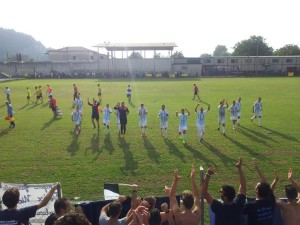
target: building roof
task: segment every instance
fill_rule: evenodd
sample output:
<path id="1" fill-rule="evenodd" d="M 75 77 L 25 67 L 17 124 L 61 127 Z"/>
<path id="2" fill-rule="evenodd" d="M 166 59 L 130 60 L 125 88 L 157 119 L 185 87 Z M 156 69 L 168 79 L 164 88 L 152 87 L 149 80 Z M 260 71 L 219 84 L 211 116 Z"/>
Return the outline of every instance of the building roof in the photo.
<path id="1" fill-rule="evenodd" d="M 89 52 L 96 52 L 94 51 L 83 47 L 77 46 L 73 46 L 75 47 L 66 47 L 55 50 L 49 50 L 48 52 L 54 51 L 57 52 L 76 52 L 80 51 Z"/>
<path id="2" fill-rule="evenodd" d="M 105 48 L 109 51 L 126 51 L 145 50 L 173 50 L 173 49 L 178 46 L 173 42 L 169 42 L 153 43 L 108 43 L 104 42 L 94 46 L 93 47 L 101 48 Z"/>

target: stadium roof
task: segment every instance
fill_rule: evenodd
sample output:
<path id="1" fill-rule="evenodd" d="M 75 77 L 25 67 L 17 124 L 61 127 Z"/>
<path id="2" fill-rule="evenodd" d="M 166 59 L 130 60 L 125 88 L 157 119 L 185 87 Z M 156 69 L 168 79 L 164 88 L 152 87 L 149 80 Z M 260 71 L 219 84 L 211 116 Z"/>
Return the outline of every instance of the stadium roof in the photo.
<path id="1" fill-rule="evenodd" d="M 109 43 L 104 42 L 94 46 L 92 47 L 102 48 L 106 48 L 107 51 L 126 51 L 145 50 L 173 50 L 173 49 L 178 46 L 173 42 L 152 43 Z"/>

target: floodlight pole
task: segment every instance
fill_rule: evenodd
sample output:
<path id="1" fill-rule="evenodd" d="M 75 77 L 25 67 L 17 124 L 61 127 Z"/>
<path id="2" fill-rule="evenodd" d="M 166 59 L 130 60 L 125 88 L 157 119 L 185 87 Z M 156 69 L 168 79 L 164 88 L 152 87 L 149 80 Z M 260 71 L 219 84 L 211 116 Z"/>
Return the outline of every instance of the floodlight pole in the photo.
<path id="1" fill-rule="evenodd" d="M 200 225 L 204 225 L 204 198 L 202 194 L 201 193 L 200 202 L 201 212 Z M 202 185 L 204 180 L 204 169 L 201 165 L 200 168 L 200 189 Z"/>

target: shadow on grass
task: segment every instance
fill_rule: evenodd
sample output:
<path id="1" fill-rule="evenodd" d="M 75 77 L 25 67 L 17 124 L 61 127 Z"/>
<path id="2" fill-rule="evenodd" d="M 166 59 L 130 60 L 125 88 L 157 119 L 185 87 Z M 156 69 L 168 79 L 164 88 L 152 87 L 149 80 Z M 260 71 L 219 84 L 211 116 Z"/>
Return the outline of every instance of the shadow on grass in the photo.
<path id="1" fill-rule="evenodd" d="M 205 104 L 206 105 L 210 105 L 208 103 L 202 100 L 201 101 L 201 97 L 199 102 Z"/>
<path id="2" fill-rule="evenodd" d="M 176 156 L 180 159 L 181 159 L 182 162 L 186 163 L 187 161 L 185 159 L 185 155 L 181 152 L 180 151 L 177 147 L 173 142 L 166 138 L 164 138 L 164 141 L 167 146 L 168 146 L 169 150 L 170 153 L 175 155 Z"/>
<path id="3" fill-rule="evenodd" d="M 238 141 L 233 139 L 226 135 L 224 137 L 226 138 L 233 143 L 238 147 L 243 150 L 247 152 L 254 158 L 271 162 L 273 164 L 270 160 L 270 159 L 249 148 L 249 147 L 243 144 Z"/>
<path id="4" fill-rule="evenodd" d="M 200 153 L 202 152 L 198 151 L 190 146 L 190 145 L 186 143 L 185 145 L 184 143 L 184 148 L 191 152 L 193 154 L 194 158 L 210 164 L 215 165 L 215 163 L 211 160 L 206 157 L 202 154 Z"/>
<path id="5" fill-rule="evenodd" d="M 125 139 L 121 138 L 119 138 L 119 142 L 118 144 L 121 149 L 122 149 L 124 156 L 125 163 L 124 167 L 121 167 L 120 169 L 122 173 L 126 175 L 130 174 L 132 175 L 136 175 L 135 169 L 136 171 L 138 167 L 138 162 L 134 160 L 132 152 L 129 150 L 129 146 L 130 146 L 126 141 Z"/>
<path id="6" fill-rule="evenodd" d="M 30 105 L 26 104 L 25 105 L 19 108 L 18 111 L 22 110 L 26 108 L 29 108 L 29 106 Z"/>
<path id="7" fill-rule="evenodd" d="M 0 106 L 0 108 L 2 108 L 6 106 L 6 104 L 4 104 Z"/>
<path id="8" fill-rule="evenodd" d="M 25 110 L 30 110 L 35 108 L 40 104 L 37 104 L 33 103 L 32 105 L 28 105 L 27 109 Z"/>
<path id="9" fill-rule="evenodd" d="M 266 141 L 258 138 L 258 137 L 255 136 L 248 132 L 246 132 L 242 129 L 237 129 L 235 130 L 251 140 L 255 142 L 264 144 L 268 146 Z"/>
<path id="10" fill-rule="evenodd" d="M 277 142 L 271 138 L 272 137 L 266 135 L 261 132 L 256 131 L 243 126 L 239 126 L 239 127 L 248 131 L 248 132 L 253 134 L 261 138 L 266 139 L 272 141 L 276 143 L 279 143 Z"/>
<path id="11" fill-rule="evenodd" d="M 61 118 L 54 118 L 50 119 L 48 122 L 47 121 L 41 129 L 42 130 L 46 129 L 47 128 L 52 125 L 53 122 L 58 120 Z"/>
<path id="12" fill-rule="evenodd" d="M 43 103 L 41 108 L 49 107 L 49 103 L 48 102 L 44 102 L 46 103 Z"/>
<path id="13" fill-rule="evenodd" d="M 127 103 L 133 108 L 135 108 L 135 104 L 131 102 Z"/>
<path id="14" fill-rule="evenodd" d="M 274 130 L 272 130 L 266 127 L 262 126 L 261 128 L 267 131 L 270 135 L 274 134 L 279 136 L 287 140 L 292 141 L 299 143 L 299 140 L 296 138 L 289 135 L 284 134 Z"/>
<path id="15" fill-rule="evenodd" d="M 204 140 L 203 139 L 202 143 L 205 147 L 218 157 L 221 159 L 219 160 L 223 162 L 222 163 L 226 166 L 231 165 L 229 166 L 235 165 L 236 161 L 237 160 L 235 160 L 231 158 L 230 158 L 224 154 L 217 148 L 212 145 Z"/>
<path id="16" fill-rule="evenodd" d="M 104 145 L 103 148 L 109 151 L 109 154 L 112 155 L 114 150 L 113 144 L 110 138 L 110 134 L 106 134 L 104 141 Z"/>
<path id="17" fill-rule="evenodd" d="M 144 138 L 144 146 L 147 150 L 148 151 L 148 155 L 152 161 L 153 161 L 158 164 L 160 163 L 160 155 L 156 152 L 155 148 L 148 139 Z"/>
<path id="18" fill-rule="evenodd" d="M 8 134 L 8 131 L 12 129 L 11 128 L 7 128 L 3 130 L 0 132 L 0 137 L 1 137 Z"/>
<path id="19" fill-rule="evenodd" d="M 74 135 L 71 143 L 68 147 L 67 150 L 71 155 L 72 156 L 74 156 L 79 149 L 78 136 Z"/>
<path id="20" fill-rule="evenodd" d="M 85 156 L 89 155 L 88 154 L 88 152 L 90 149 L 92 154 L 96 154 L 95 158 L 93 159 L 96 160 L 98 159 L 100 154 L 102 151 L 101 147 L 100 146 L 100 136 L 99 132 L 96 134 L 94 134 L 90 141 L 91 146 L 87 148 L 86 148 L 85 152 Z"/>

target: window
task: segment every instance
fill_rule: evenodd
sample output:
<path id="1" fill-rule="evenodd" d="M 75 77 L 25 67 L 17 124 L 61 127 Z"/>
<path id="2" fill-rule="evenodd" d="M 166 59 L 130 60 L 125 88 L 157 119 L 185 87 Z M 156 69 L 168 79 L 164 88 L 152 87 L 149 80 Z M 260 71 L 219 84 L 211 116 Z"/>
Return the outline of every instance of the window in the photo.
<path id="1" fill-rule="evenodd" d="M 91 55 L 90 58 L 91 61 L 93 61 L 93 55 Z"/>
<path id="2" fill-rule="evenodd" d="M 293 59 L 291 58 L 287 58 L 286 61 L 286 63 L 293 63 Z"/>
<path id="3" fill-rule="evenodd" d="M 275 58 L 277 59 L 272 59 L 272 63 L 279 63 L 279 59 Z"/>
<path id="4" fill-rule="evenodd" d="M 245 59 L 245 63 L 249 63 L 248 64 L 252 63 L 252 59 Z"/>
<path id="5" fill-rule="evenodd" d="M 74 56 L 72 57 L 73 61 L 76 61 L 76 56 Z"/>
<path id="6" fill-rule="evenodd" d="M 204 63 L 211 63 L 211 60 L 209 59 L 204 59 Z"/>
<path id="7" fill-rule="evenodd" d="M 187 70 L 187 66 L 182 66 L 182 70 Z"/>
<path id="8" fill-rule="evenodd" d="M 224 63 L 224 59 L 219 59 L 218 58 L 217 63 Z"/>
<path id="9" fill-rule="evenodd" d="M 238 59 L 231 59 L 231 63 L 238 63 Z"/>

